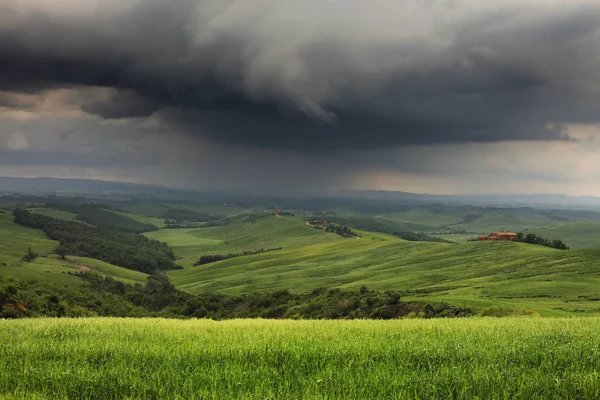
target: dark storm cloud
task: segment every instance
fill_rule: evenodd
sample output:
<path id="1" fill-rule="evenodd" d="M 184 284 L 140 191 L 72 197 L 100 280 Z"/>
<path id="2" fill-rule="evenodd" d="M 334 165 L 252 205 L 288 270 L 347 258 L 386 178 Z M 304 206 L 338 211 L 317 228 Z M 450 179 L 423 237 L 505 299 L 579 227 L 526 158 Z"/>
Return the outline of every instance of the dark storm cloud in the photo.
<path id="1" fill-rule="evenodd" d="M 83 98 L 80 103 L 81 110 L 90 114 L 98 115 L 107 119 L 133 118 L 136 117 L 146 117 L 151 115 L 159 109 L 159 104 L 151 98 L 141 97 L 129 91 L 115 91 L 110 92 L 107 96 L 99 99 L 95 98 Z"/>
<path id="2" fill-rule="evenodd" d="M 445 1 L 360 1 L 302 2 L 259 0 L 250 3 L 233 1 L 161 1 L 157 0 L 76 2 L 32 0 L 31 5 L 20 2 L 0 2 L 0 90 L 29 91 L 59 86 L 97 86 L 116 89 L 109 97 L 82 99 L 81 110 L 109 119 L 158 115 L 165 124 L 223 141 L 261 146 L 312 149 L 383 147 L 393 145 L 529 139 L 569 139 L 563 128 L 548 127 L 551 122 L 599 122 L 600 86 L 600 8 L 598 2 L 551 3 L 534 0 L 515 2 Z"/>

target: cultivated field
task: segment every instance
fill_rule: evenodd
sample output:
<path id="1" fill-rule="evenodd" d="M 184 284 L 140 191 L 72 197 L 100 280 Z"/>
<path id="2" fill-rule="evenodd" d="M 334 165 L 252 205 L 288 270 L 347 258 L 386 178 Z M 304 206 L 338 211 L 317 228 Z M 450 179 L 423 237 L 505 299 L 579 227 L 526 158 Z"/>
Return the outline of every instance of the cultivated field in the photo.
<path id="1" fill-rule="evenodd" d="M 541 246 L 520 243 L 498 242 L 472 242 L 455 244 L 402 241 L 388 236 L 364 233 L 360 240 L 348 239 L 331 243 L 318 244 L 230 259 L 201 266 L 168 272 L 170 279 L 178 288 L 193 293 L 216 291 L 235 294 L 247 291 L 288 289 L 297 292 L 309 291 L 318 287 L 356 289 L 364 285 L 371 289 L 409 292 L 405 299 L 449 302 L 456 305 L 482 309 L 493 306 L 506 306 L 533 309 L 545 315 L 561 315 L 568 312 L 600 313 L 600 298 L 597 289 L 600 285 L 600 250 L 582 250 L 560 251 Z"/>
<path id="2" fill-rule="evenodd" d="M 334 321 L 286 321 L 240 320 L 217 322 L 204 320 L 116 319 L 61 319 L 0 321 L 0 397 L 14 399 L 28 398 L 129 399 L 255 398 L 260 399 L 404 398 L 503 399 L 594 399 L 600 396 L 600 318 L 549 319 L 533 318 L 494 319 L 490 317 L 456 320 Z"/>
<path id="3" fill-rule="evenodd" d="M 239 253 L 246 251 L 255 251 L 260 249 L 285 248 L 296 248 L 310 244 L 331 242 L 343 240 L 341 236 L 306 226 L 304 222 L 297 219 L 269 215 L 253 220 L 234 220 L 227 225 L 207 228 L 162 229 L 158 231 L 145 233 L 144 236 L 168 243 L 182 260 L 178 263 L 185 267 L 191 266 L 201 255 Z"/>
<path id="4" fill-rule="evenodd" d="M 553 237 L 560 238 L 567 243 L 568 243 L 571 249 L 600 248 L 600 223 L 596 222 L 569 222 L 567 223 L 557 224 L 542 228 L 537 228 L 529 229 L 527 233 L 531 232 L 544 237 Z"/>

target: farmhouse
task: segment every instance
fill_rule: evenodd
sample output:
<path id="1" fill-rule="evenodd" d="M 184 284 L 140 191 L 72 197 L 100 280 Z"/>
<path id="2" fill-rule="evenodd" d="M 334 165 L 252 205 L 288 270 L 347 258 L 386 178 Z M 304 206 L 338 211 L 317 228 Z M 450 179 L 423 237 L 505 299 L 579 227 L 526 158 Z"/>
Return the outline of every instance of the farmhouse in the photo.
<path id="1" fill-rule="evenodd" d="M 497 232 L 493 232 L 491 235 L 487 236 L 480 236 L 479 235 L 478 240 L 482 241 L 485 240 L 510 240 L 512 241 L 517 240 L 517 234 L 506 230 L 504 230 Z"/>

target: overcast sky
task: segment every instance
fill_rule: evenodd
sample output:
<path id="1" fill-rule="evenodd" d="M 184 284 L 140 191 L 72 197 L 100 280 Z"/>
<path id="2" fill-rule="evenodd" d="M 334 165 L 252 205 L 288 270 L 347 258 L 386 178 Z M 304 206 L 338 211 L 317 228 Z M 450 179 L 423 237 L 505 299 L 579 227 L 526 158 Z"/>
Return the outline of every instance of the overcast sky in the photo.
<path id="1" fill-rule="evenodd" d="M 0 0 L 0 175 L 74 177 L 152 183 L 191 189 L 240 189 L 266 193 L 310 194 L 351 188 L 399 190 L 426 193 L 555 193 L 600 195 L 600 1 L 592 0 L 328 0 L 25 0 Z"/>

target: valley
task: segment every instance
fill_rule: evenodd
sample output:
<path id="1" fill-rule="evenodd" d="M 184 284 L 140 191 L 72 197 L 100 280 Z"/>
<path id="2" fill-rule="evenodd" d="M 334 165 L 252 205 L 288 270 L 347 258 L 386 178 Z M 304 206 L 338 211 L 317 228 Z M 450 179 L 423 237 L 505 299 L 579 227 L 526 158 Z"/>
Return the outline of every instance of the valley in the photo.
<path id="1" fill-rule="evenodd" d="M 364 286 L 370 290 L 399 292 L 406 301 L 438 304 L 442 303 L 471 308 L 480 312 L 493 307 L 527 310 L 545 316 L 600 313 L 600 296 L 596 289 L 600 283 L 600 229 L 600 215 L 593 211 L 522 208 L 507 209 L 449 205 L 385 205 L 389 213 L 369 214 L 371 208 L 360 202 L 355 207 L 328 208 L 330 201 L 289 210 L 271 200 L 287 212 L 275 216 L 272 208 L 257 204 L 154 202 L 145 200 L 121 202 L 109 199 L 88 205 L 65 198 L 55 205 L 42 198 L 12 207 L 29 207 L 30 213 L 92 227 L 96 218 L 102 218 L 103 229 L 113 229 L 121 235 L 141 235 L 153 241 L 166 243 L 175 256 L 174 263 L 179 269 L 167 268 L 166 275 L 175 288 L 191 295 L 214 293 L 231 296 L 257 292 L 274 292 L 284 290 L 300 294 L 319 289 L 357 290 Z M 59 246 L 41 231 L 16 224 L 9 206 L 0 216 L 0 235 L 4 236 L 0 276 L 77 286 L 83 283 L 73 273 L 84 271 L 110 277 L 128 284 L 145 282 L 148 271 L 134 271 L 125 263 L 120 266 L 96 259 L 79 250 L 63 259 L 53 251 Z M 573 249 L 565 251 L 524 243 L 471 241 L 479 234 L 486 234 L 497 228 L 522 228 L 524 233 L 534 232 L 549 238 L 563 238 Z M 360 238 L 348 238 L 307 225 L 306 221 L 314 218 L 348 225 Z M 26 262 L 21 259 L 30 247 L 40 256 Z M 216 260 L 197 265 L 201 257 Z M 181 220 L 165 218 L 180 215 Z"/>

